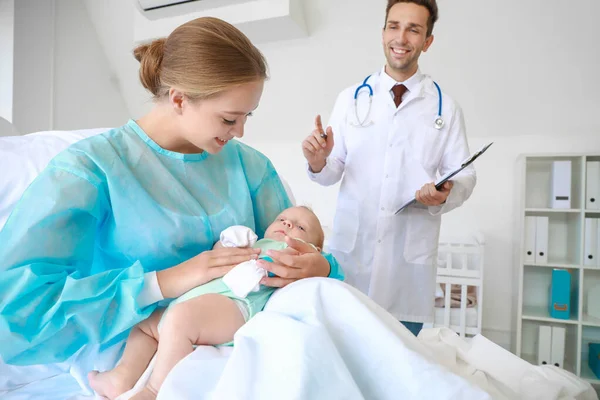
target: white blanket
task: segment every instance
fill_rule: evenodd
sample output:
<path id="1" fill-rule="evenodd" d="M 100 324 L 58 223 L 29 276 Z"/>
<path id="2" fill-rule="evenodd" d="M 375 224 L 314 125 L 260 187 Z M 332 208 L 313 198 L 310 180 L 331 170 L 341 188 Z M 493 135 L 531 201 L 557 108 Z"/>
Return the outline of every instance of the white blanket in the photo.
<path id="1" fill-rule="evenodd" d="M 275 293 L 264 310 L 236 333 L 234 349 L 201 347 L 179 363 L 168 376 L 159 395 L 159 399 L 313 399 L 317 398 L 338 399 L 569 399 L 593 400 L 598 398 L 590 385 L 572 374 L 554 367 L 537 367 L 527 363 L 480 336 L 469 344 L 447 329 L 426 329 L 416 338 L 390 315 L 361 293 L 340 281 L 314 278 L 297 282 Z M 3 392 L 0 381 L 0 397 L 8 400 L 28 398 L 27 387 Z M 54 386 L 57 396 L 42 396 L 46 399 L 68 399 L 63 389 L 59 398 L 57 385 L 66 385 L 65 376 L 58 375 L 45 394 L 51 394 Z M 152 363 L 137 386 L 143 385 L 153 367 Z M 72 375 L 82 376 L 82 366 L 71 370 Z M 85 392 L 72 393 L 72 398 L 83 399 Z"/>
<path id="2" fill-rule="evenodd" d="M 159 399 L 360 399 L 572 399 L 598 399 L 590 385 L 566 371 L 553 367 L 535 367 L 480 336 L 469 344 L 447 329 L 426 329 L 416 338 L 388 313 L 354 288 L 338 281 L 327 279 L 309 279 L 295 283 L 275 293 L 264 310 L 236 333 L 234 349 L 213 350 L 211 354 L 197 351 L 178 364 L 164 383 Z M 151 365 L 137 387 L 143 385 L 151 370 Z"/>

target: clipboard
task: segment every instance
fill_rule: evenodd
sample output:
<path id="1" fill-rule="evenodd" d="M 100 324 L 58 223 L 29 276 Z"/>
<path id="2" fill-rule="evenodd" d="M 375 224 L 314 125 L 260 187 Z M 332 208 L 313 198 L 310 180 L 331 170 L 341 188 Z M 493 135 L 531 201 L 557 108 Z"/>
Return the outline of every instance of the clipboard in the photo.
<path id="1" fill-rule="evenodd" d="M 489 144 L 485 145 L 476 152 L 462 162 L 460 166 L 456 169 L 444 175 L 435 185 L 436 189 L 441 189 L 442 185 L 464 169 L 472 163 L 488 149 L 494 142 L 490 142 Z M 396 215 L 406 208 L 416 203 L 416 199 L 414 197 L 413 199 L 403 204 L 395 213 Z"/>

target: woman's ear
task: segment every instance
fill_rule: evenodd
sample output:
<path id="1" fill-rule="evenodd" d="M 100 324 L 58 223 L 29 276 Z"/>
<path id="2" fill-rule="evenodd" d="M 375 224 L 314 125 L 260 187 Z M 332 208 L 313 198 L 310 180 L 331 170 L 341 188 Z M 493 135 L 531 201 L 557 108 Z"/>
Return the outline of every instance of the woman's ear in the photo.
<path id="1" fill-rule="evenodd" d="M 182 92 L 173 88 L 172 87 L 169 91 L 169 102 L 173 109 L 177 114 L 181 114 L 183 110 L 183 105 L 185 97 L 185 94 Z"/>
<path id="2" fill-rule="evenodd" d="M 318 252 L 322 252 L 322 248 L 317 246 L 316 245 L 316 250 L 317 248 Z"/>

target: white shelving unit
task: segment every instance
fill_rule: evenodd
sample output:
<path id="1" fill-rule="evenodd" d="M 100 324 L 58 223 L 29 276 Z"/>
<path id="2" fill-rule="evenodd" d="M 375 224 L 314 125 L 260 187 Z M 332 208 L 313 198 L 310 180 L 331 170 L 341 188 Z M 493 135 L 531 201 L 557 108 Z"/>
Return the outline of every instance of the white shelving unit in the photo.
<path id="1" fill-rule="evenodd" d="M 600 385 L 600 379 L 594 375 L 588 366 L 588 342 L 600 343 L 600 319 L 588 315 L 588 292 L 592 288 L 600 285 L 600 266 L 585 266 L 585 218 L 600 218 L 600 209 L 586 209 L 587 161 L 600 161 L 600 154 L 579 154 L 577 155 L 542 155 L 523 156 L 522 161 L 522 169 L 524 188 L 521 200 L 521 227 L 519 271 L 519 289 L 516 351 L 518 356 L 537 365 L 538 333 L 540 325 L 566 328 L 565 357 L 564 368 L 585 379 L 595 385 Z M 549 289 L 553 269 L 565 269 L 571 271 L 571 290 L 573 294 L 569 319 L 558 319 L 550 317 L 549 308 Z M 547 262 L 537 263 L 531 260 L 531 256 L 526 254 L 526 217 L 541 216 L 548 218 L 548 233 Z M 551 208 L 552 180 L 552 166 L 554 161 L 571 160 L 571 208 L 565 209 Z M 600 308 L 600 303 L 589 306 Z"/>

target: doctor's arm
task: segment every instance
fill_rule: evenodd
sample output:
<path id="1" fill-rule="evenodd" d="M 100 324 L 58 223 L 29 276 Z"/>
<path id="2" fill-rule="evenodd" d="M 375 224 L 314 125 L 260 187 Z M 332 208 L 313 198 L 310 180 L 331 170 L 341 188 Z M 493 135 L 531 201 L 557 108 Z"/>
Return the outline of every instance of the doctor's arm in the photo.
<path id="1" fill-rule="evenodd" d="M 470 152 L 466 137 L 465 123 L 462 111 L 458 105 L 452 117 L 448 133 L 448 139 L 440 163 L 439 172 L 442 176 L 458 167 L 462 162 L 470 156 Z M 446 213 L 461 206 L 471 195 L 476 184 L 476 173 L 472 163 L 452 179 L 452 187 L 445 202 L 438 206 L 429 206 L 429 210 L 430 214 L 435 215 Z"/>

